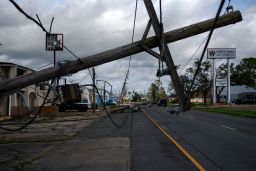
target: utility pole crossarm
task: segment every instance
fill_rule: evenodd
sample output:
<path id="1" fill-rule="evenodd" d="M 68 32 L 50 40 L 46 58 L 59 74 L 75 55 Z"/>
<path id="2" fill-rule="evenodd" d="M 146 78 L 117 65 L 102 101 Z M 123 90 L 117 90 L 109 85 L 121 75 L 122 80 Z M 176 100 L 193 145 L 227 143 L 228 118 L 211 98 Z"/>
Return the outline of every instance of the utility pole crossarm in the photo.
<path id="1" fill-rule="evenodd" d="M 63 64 L 62 65 L 45 69 L 28 74 L 11 79 L 0 82 L 0 94 L 7 93 L 33 84 L 37 84 L 41 82 L 49 80 L 57 77 L 75 73 L 79 71 L 116 60 L 138 53 L 145 51 L 140 45 L 142 41 L 138 41 L 131 44 L 129 44 L 113 49 L 103 52 L 86 57 L 81 58 L 80 57 L 81 61 L 74 61 Z M 210 30 L 213 24 L 214 19 L 210 19 L 205 21 L 188 26 L 171 31 L 164 34 L 164 38 L 167 43 L 175 42 L 176 41 L 199 34 L 203 33 Z M 242 17 L 240 11 L 232 12 L 220 17 L 217 23 L 216 28 L 217 28 L 232 24 L 242 21 Z M 158 46 L 158 40 L 156 36 L 148 38 L 142 43 L 149 48 L 154 48 Z"/>

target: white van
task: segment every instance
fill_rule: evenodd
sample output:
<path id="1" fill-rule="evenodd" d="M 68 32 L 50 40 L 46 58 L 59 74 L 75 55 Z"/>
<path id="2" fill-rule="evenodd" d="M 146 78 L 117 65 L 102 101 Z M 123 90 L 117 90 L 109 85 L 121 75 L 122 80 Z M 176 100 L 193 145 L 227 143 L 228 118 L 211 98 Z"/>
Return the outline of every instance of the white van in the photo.
<path id="1" fill-rule="evenodd" d="M 89 109 L 91 109 L 91 104 L 89 96 L 89 92 L 87 88 L 86 90 L 86 87 L 80 87 L 81 91 L 81 102 L 79 103 L 87 104 Z"/>

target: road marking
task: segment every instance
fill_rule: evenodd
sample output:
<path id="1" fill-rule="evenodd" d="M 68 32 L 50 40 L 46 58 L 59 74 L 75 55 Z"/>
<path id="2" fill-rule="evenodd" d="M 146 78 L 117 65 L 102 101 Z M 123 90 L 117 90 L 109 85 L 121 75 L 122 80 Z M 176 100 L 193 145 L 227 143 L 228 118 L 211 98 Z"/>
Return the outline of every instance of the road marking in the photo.
<path id="1" fill-rule="evenodd" d="M 220 125 L 220 127 L 226 128 L 231 130 L 236 131 L 237 129 L 223 125 Z"/>
<path id="2" fill-rule="evenodd" d="M 192 157 L 189 153 L 185 151 L 185 149 L 178 144 L 165 130 L 161 128 L 159 124 L 148 114 L 145 110 L 141 109 L 144 114 L 154 123 L 167 138 L 182 152 L 200 171 L 204 171 L 207 169 L 204 169 L 204 167 Z"/>

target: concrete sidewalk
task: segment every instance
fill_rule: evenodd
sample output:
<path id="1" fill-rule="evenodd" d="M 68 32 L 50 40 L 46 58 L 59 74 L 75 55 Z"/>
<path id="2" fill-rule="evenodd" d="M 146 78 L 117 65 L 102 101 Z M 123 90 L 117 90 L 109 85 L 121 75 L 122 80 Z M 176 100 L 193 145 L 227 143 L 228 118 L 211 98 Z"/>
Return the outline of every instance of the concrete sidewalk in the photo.
<path id="1" fill-rule="evenodd" d="M 0 171 L 19 170 L 79 170 L 103 171 L 110 170 L 130 170 L 130 160 L 131 158 L 130 151 L 129 128 L 130 130 L 129 120 L 129 113 L 124 113 L 122 114 L 113 114 L 112 116 L 115 121 L 124 125 L 120 130 L 114 126 L 106 116 L 91 120 L 89 125 L 87 121 L 82 120 L 63 122 L 57 122 L 63 124 L 59 129 L 62 130 L 63 135 L 68 134 L 70 138 L 61 140 L 57 138 L 57 134 L 48 133 L 52 136 L 47 135 L 45 130 L 41 134 L 40 141 L 35 141 L 41 129 L 40 125 L 47 129 L 47 126 L 41 123 L 33 124 L 33 134 L 35 137 L 32 136 L 30 128 L 24 130 L 24 135 L 28 135 L 25 131 L 30 131 L 29 137 L 19 143 L 17 140 L 17 136 L 22 134 L 15 133 L 14 139 L 13 143 L 9 133 L 9 141 L 5 143 L 3 141 L 0 145 Z M 74 127 L 75 124 L 79 126 L 74 129 L 69 129 L 68 127 Z M 44 137 L 50 142 L 44 142 Z M 57 123 L 51 122 L 51 124 L 47 123 L 49 125 Z M 69 130 L 65 134 L 64 130 Z M 61 129 L 66 127 L 66 129 Z"/>

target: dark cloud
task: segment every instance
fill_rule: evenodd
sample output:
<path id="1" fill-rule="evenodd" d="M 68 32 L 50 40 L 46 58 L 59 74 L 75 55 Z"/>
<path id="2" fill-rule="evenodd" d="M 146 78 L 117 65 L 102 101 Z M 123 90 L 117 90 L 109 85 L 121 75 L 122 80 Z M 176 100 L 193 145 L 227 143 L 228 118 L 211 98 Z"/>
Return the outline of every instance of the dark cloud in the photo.
<path id="1" fill-rule="evenodd" d="M 55 16 L 52 32 L 64 34 L 64 44 L 71 50 L 80 57 L 84 57 L 130 43 L 131 39 L 135 1 L 125 0 L 76 0 L 72 1 L 66 0 L 47 0 L 41 1 L 26 0 L 22 1 L 17 1 L 26 12 L 34 17 L 38 13 L 45 27 L 49 28 L 51 18 Z M 0 1 L 0 41 L 3 45 L 0 48 L 0 61 L 17 63 L 34 69 L 53 62 L 53 52 L 45 52 L 45 33 L 31 21 L 27 19 L 21 14 L 7 1 Z M 233 47 L 237 48 L 237 58 L 234 62 L 239 61 L 242 57 L 255 56 L 256 38 L 255 25 L 256 27 L 256 6 L 253 2 L 242 5 L 243 1 L 235 1 L 236 9 L 239 9 L 240 3 L 244 20 L 240 23 L 223 28 L 215 31 L 210 46 L 213 47 Z M 188 0 L 176 1 L 178 0 L 165 0 L 163 3 L 163 13 L 164 29 L 168 31 L 214 17 L 219 4 L 218 0 L 211 0 L 207 1 L 199 0 L 192 1 Z M 158 67 L 158 60 L 146 53 L 140 53 L 132 57 L 128 86 L 130 90 L 135 90 L 144 92 L 156 78 L 155 74 Z M 120 91 L 128 67 L 129 57 L 125 58 L 96 67 L 97 79 L 103 79 L 109 81 L 113 86 L 115 92 Z M 183 67 L 206 36 L 207 34 L 200 35 L 169 44 L 169 47 L 176 65 Z M 148 21 L 148 17 L 143 2 L 139 0 L 135 36 L 135 41 L 140 40 Z M 85 70 L 72 75 L 68 80 L 73 82 L 90 83 L 92 82 L 87 70 Z M 65 51 L 56 53 L 58 61 L 75 59 L 70 53 Z M 169 76 L 162 78 L 163 84 L 166 88 L 170 80 Z M 153 0 L 154 4 L 159 15 L 158 0 Z M 148 36 L 154 35 L 152 28 Z M 202 48 L 195 57 L 199 57 L 201 53 Z"/>

